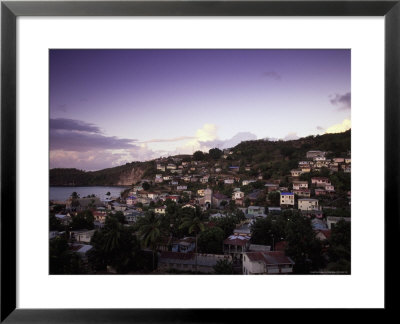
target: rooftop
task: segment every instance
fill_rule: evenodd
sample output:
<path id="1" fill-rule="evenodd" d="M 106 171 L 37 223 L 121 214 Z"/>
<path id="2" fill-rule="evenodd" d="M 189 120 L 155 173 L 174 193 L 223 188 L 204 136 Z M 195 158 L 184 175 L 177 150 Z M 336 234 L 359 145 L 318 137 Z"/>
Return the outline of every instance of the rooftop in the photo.
<path id="1" fill-rule="evenodd" d="M 291 264 L 294 264 L 294 261 L 290 258 L 285 255 L 283 251 L 267 251 L 265 252 L 247 252 L 246 254 L 250 260 L 251 261 L 255 262 L 257 261 L 265 263 L 267 265 Z"/>

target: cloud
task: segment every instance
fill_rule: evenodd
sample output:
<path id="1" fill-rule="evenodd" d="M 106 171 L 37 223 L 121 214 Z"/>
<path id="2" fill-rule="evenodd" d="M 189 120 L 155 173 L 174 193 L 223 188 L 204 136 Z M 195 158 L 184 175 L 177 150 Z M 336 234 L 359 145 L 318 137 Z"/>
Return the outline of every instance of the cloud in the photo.
<path id="1" fill-rule="evenodd" d="M 75 168 L 87 170 L 96 170 L 119 165 L 134 161 L 143 161 L 153 159 L 159 156 L 159 152 L 149 149 L 145 143 L 137 145 L 136 140 L 104 135 L 96 125 L 77 120 L 59 118 L 61 119 L 50 119 L 50 168 L 61 167 Z"/>
<path id="2" fill-rule="evenodd" d="M 295 140 L 299 139 L 299 135 L 298 137 L 297 134 L 294 132 L 292 132 L 288 134 L 282 139 L 285 141 Z"/>
<path id="3" fill-rule="evenodd" d="M 279 81 L 281 80 L 281 75 L 274 71 L 268 71 L 261 74 L 265 77 L 270 78 L 274 80 Z"/>
<path id="4" fill-rule="evenodd" d="M 50 130 L 59 130 L 76 131 L 80 131 L 96 133 L 101 133 L 101 132 L 100 128 L 90 123 L 87 123 L 83 121 L 71 119 L 63 118 L 51 118 L 50 121 Z"/>
<path id="5" fill-rule="evenodd" d="M 204 124 L 202 128 L 197 130 L 196 132 L 196 136 L 195 137 L 197 141 L 204 142 L 211 141 L 217 138 L 217 126 L 213 124 Z"/>
<path id="6" fill-rule="evenodd" d="M 326 129 L 320 126 L 317 126 L 316 129 L 318 130 L 323 131 Z"/>
<path id="7" fill-rule="evenodd" d="M 331 94 L 330 98 L 331 97 L 330 101 L 332 105 L 337 106 L 339 110 L 347 110 L 351 109 L 351 94 L 352 93 L 348 92 L 344 94 L 335 94 L 333 97 Z"/>
<path id="8" fill-rule="evenodd" d="M 93 171 L 116 166 L 122 165 L 129 162 L 136 161 L 150 160 L 159 157 L 157 153 L 147 149 L 138 147 L 131 150 L 114 151 L 110 150 L 99 151 L 95 150 L 81 152 L 61 150 L 54 150 L 50 151 L 50 168 L 75 168 L 89 171 Z"/>
<path id="9" fill-rule="evenodd" d="M 201 128 L 197 129 L 194 137 L 190 139 L 182 145 L 177 147 L 172 151 L 168 151 L 169 155 L 182 154 L 191 154 L 198 150 L 206 152 L 212 148 L 216 147 L 222 149 L 233 147 L 243 141 L 252 140 L 257 139 L 257 136 L 249 132 L 240 132 L 235 135 L 231 138 L 225 140 L 219 139 L 217 134 L 218 128 L 215 124 L 206 123 Z"/>
<path id="10" fill-rule="evenodd" d="M 195 139 L 197 137 L 191 136 L 181 136 L 179 137 L 167 139 L 153 139 L 141 142 L 139 143 L 150 143 L 167 142 L 175 142 L 185 140 L 191 139 Z"/>
<path id="11" fill-rule="evenodd" d="M 72 131 L 56 130 L 50 130 L 50 150 L 57 150 L 78 151 L 78 152 L 94 150 L 130 149 L 136 147 L 131 143 L 135 140 L 129 139 L 123 139 L 116 137 L 105 136 L 101 134 L 93 133 Z"/>
<path id="12" fill-rule="evenodd" d="M 344 119 L 342 123 L 333 125 L 329 127 L 326 129 L 326 133 L 339 133 L 344 132 L 350 129 L 351 127 L 351 120 L 349 119 Z"/>

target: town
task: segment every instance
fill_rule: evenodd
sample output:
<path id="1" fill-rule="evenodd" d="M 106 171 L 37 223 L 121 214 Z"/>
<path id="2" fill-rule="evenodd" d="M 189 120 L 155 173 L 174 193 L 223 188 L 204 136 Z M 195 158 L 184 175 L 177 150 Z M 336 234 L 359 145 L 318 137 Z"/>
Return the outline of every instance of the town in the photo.
<path id="1" fill-rule="evenodd" d="M 71 197 L 65 201 L 50 201 L 50 274 L 56 274 L 289 274 L 350 274 L 351 176 L 351 149 L 322 150 L 311 147 L 299 156 L 295 148 L 283 146 L 280 150 L 280 160 L 269 161 L 267 156 L 251 154 L 251 158 L 244 158 L 244 152 L 251 144 L 242 143 L 231 149 L 212 148 L 207 152 L 197 151 L 190 155 L 180 155 L 160 158 L 152 161 L 143 178 L 130 186 L 117 197 L 112 197 L 109 192 L 105 200 L 93 195 L 80 197 L 71 186 Z"/>

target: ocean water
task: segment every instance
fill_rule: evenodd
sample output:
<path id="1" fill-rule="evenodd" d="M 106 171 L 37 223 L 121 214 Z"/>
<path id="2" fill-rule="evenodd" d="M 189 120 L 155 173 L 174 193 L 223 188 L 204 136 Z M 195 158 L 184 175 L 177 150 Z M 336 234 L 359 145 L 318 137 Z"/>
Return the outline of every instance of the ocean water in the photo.
<path id="1" fill-rule="evenodd" d="M 50 187 L 49 194 L 49 200 L 64 201 L 70 197 L 73 192 L 77 192 L 81 198 L 93 194 L 103 200 L 108 197 L 105 193 L 109 192 L 111 193 L 110 197 L 116 197 L 116 198 L 120 197 L 121 192 L 127 189 L 129 187 L 112 187 L 94 186 L 92 187 Z"/>

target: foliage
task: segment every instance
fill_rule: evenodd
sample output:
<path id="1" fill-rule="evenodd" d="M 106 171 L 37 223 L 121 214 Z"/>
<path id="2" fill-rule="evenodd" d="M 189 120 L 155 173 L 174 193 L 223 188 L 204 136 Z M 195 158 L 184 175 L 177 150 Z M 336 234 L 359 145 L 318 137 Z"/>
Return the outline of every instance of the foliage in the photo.
<path id="1" fill-rule="evenodd" d="M 322 247 L 319 241 L 316 237 L 309 218 L 306 218 L 300 215 L 294 214 L 288 221 L 286 229 L 286 239 L 287 243 L 286 254 L 292 258 L 295 262 L 294 271 L 296 273 L 308 273 L 311 271 L 320 269 L 323 265 L 322 252 Z"/>
<path id="2" fill-rule="evenodd" d="M 194 151 L 193 158 L 193 159 L 197 161 L 201 161 L 205 159 L 205 154 L 201 151 L 196 151 L 195 153 Z"/>
<path id="3" fill-rule="evenodd" d="M 222 150 L 221 150 L 218 148 L 213 148 L 209 150 L 209 156 L 215 160 L 218 160 L 223 154 Z"/>
<path id="4" fill-rule="evenodd" d="M 94 218 L 93 214 L 91 210 L 84 210 L 86 211 L 79 212 L 76 216 L 72 216 L 72 220 L 70 225 L 72 230 L 78 230 L 87 229 L 89 230 L 94 228 Z"/>
<path id="5" fill-rule="evenodd" d="M 89 259 L 92 266 L 95 270 L 106 270 L 107 266 L 111 266 L 115 268 L 118 273 L 126 273 L 130 271 L 138 270 L 142 269 L 143 257 L 140 251 L 140 244 L 133 232 L 131 228 L 121 225 L 116 217 L 111 216 L 106 218 L 106 221 L 104 229 L 96 231 L 91 241 L 93 248 L 89 253 Z"/>
<path id="6" fill-rule="evenodd" d="M 329 241 L 329 246 L 328 253 L 330 262 L 328 266 L 328 270 L 334 271 L 333 268 L 335 268 L 335 271 L 342 271 L 350 273 L 351 247 L 351 223 L 343 220 L 339 220 L 332 229 L 331 234 Z"/>
<path id="7" fill-rule="evenodd" d="M 272 206 L 280 206 L 280 192 L 278 191 L 273 191 L 268 193 L 268 199 L 271 207 Z"/>
<path id="8" fill-rule="evenodd" d="M 221 254 L 223 251 L 222 246 L 223 248 L 223 242 L 225 237 L 225 233 L 221 228 L 217 227 L 211 227 L 201 232 L 198 238 L 198 247 L 200 252 L 202 253 L 217 254 Z"/>
<path id="9" fill-rule="evenodd" d="M 54 213 L 50 213 L 49 220 L 49 227 L 50 231 L 62 231 L 64 228 L 64 226 L 62 225 L 60 220 L 57 217 L 56 218 Z"/>
<path id="10" fill-rule="evenodd" d="M 229 261 L 225 259 L 223 260 L 218 260 L 216 264 L 213 268 L 216 274 L 233 274 L 233 267 L 232 262 Z"/>
<path id="11" fill-rule="evenodd" d="M 142 187 L 144 191 L 145 189 L 145 191 L 149 190 L 151 186 L 150 185 L 148 182 L 143 182 Z"/>
<path id="12" fill-rule="evenodd" d="M 87 272 L 79 256 L 71 252 L 68 245 L 67 241 L 65 237 L 58 237 L 51 240 L 49 249 L 50 263 L 50 274 L 82 274 Z"/>

